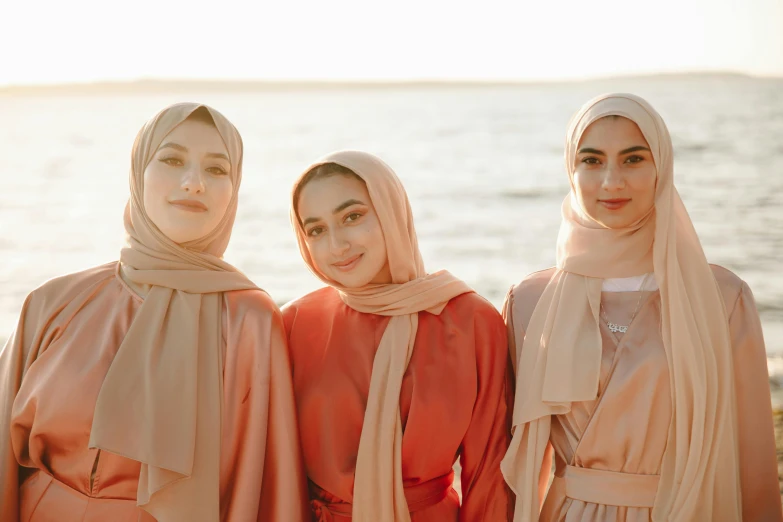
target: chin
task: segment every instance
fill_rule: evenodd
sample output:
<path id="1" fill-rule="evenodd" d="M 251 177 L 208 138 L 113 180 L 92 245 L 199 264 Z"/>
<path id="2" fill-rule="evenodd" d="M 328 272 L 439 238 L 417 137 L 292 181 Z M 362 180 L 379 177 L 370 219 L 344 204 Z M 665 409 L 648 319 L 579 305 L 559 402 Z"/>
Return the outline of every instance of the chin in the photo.
<path id="1" fill-rule="evenodd" d="M 347 275 L 342 273 L 338 275 L 333 274 L 331 278 L 343 287 L 353 289 L 360 288 L 369 284 L 370 278 L 364 277 L 360 275 Z"/>

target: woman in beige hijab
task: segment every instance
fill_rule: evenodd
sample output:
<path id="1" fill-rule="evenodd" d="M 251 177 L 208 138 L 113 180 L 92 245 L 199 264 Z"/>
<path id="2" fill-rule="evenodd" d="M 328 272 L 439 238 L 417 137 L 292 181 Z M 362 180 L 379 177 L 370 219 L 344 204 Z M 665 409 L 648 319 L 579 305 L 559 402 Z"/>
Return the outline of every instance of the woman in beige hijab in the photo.
<path id="1" fill-rule="evenodd" d="M 283 312 L 289 339 L 298 415 L 313 512 L 319 522 L 498 522 L 510 520 L 512 503 L 498 466 L 509 441 L 511 378 L 505 330 L 501 316 L 493 306 L 448 272 L 426 273 L 418 247 L 411 209 L 403 186 L 391 168 L 377 157 L 362 152 L 344 151 L 328 155 L 307 168 L 294 186 L 291 217 L 302 255 L 310 270 L 328 286 L 287 304 Z M 462 503 L 454 490 L 453 465 L 458 457 L 461 464 Z"/>
<path id="2" fill-rule="evenodd" d="M 501 466 L 508 483 L 517 494 L 515 521 L 672 521 L 781 521 L 781 510 L 765 351 L 758 314 L 748 285 L 727 269 L 708 264 L 696 233 L 674 185 L 672 142 L 663 120 L 647 102 L 633 95 L 611 94 L 589 101 L 572 119 L 567 136 L 566 163 L 572 190 L 563 203 L 556 267 L 530 275 L 510 291 L 504 311 L 518 369 L 512 442 Z M 552 454 L 555 460 L 555 477 L 546 493 Z"/>
<path id="3" fill-rule="evenodd" d="M 3 522 L 194 521 L 301 521 L 308 517 L 282 316 L 270 297 L 222 258 L 234 223 L 241 177 L 242 143 L 236 128 L 213 108 L 185 102 L 163 109 L 140 130 L 133 147 L 130 180 L 131 195 L 124 214 L 128 243 L 117 262 L 56 278 L 33 291 L 25 301 L 17 328 L 0 355 L 0 518 Z"/>

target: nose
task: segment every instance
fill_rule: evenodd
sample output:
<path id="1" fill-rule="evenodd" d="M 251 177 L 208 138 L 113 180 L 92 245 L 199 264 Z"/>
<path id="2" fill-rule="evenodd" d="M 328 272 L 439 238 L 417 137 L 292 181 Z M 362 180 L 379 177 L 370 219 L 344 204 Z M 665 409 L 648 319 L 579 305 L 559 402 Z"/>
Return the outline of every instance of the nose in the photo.
<path id="1" fill-rule="evenodd" d="M 202 194 L 205 190 L 204 180 L 201 172 L 198 166 L 192 166 L 189 168 L 185 169 L 182 176 L 181 187 L 184 191 L 190 194 Z"/>
<path id="2" fill-rule="evenodd" d="M 329 241 L 330 251 L 334 256 L 339 257 L 343 256 L 350 248 L 350 243 L 341 231 L 339 230 L 333 231 L 329 234 Z"/>
<path id="3" fill-rule="evenodd" d="M 617 191 L 623 189 L 625 186 L 625 179 L 620 167 L 610 163 L 606 168 L 603 175 L 602 184 L 602 189 L 609 191 Z"/>

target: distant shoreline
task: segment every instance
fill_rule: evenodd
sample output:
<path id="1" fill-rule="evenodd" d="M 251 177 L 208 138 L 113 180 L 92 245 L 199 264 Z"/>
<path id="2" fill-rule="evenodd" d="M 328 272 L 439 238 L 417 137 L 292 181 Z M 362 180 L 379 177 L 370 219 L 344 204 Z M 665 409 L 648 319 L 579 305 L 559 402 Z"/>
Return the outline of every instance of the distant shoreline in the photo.
<path id="1" fill-rule="evenodd" d="M 508 87 L 513 88 L 558 85 L 569 83 L 598 83 L 610 81 L 664 81 L 712 78 L 716 80 L 733 81 L 751 80 L 756 81 L 783 81 L 783 77 L 767 76 L 754 76 L 742 73 L 722 72 L 698 72 L 694 73 L 671 73 L 556 80 L 470 80 L 466 79 L 438 80 L 419 79 L 411 80 L 250 80 L 212 80 L 190 79 L 178 80 L 150 79 L 53 84 L 0 85 L 0 96 L 62 95 L 123 94 L 144 94 L 183 91 L 203 91 L 228 93 L 249 92 L 268 92 L 298 90 L 302 91 L 323 90 L 366 89 L 451 88 Z"/>

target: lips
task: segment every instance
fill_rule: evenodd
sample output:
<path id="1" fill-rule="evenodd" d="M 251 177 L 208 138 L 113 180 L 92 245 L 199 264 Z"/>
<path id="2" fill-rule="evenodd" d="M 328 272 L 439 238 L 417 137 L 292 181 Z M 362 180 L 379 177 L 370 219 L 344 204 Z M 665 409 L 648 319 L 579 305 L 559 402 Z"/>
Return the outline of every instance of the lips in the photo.
<path id="1" fill-rule="evenodd" d="M 170 204 L 182 210 L 193 212 L 206 212 L 208 209 L 206 205 L 199 201 L 194 200 L 190 199 L 183 199 L 179 200 L 169 201 Z"/>
<path id="2" fill-rule="evenodd" d="M 336 269 L 345 272 L 347 272 L 353 269 L 359 262 L 364 254 L 358 254 L 344 260 L 336 262 L 332 264 Z"/>
<path id="3" fill-rule="evenodd" d="M 622 208 L 632 200 L 628 198 L 615 198 L 613 199 L 598 200 L 599 203 L 609 210 L 618 210 Z"/>

